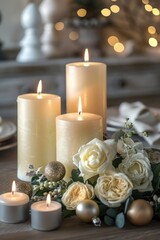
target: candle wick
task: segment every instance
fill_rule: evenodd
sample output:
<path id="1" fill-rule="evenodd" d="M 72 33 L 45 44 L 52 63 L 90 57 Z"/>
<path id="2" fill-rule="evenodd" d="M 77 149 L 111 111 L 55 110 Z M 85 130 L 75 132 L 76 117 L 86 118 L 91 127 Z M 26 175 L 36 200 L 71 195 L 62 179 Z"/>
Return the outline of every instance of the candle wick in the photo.
<path id="1" fill-rule="evenodd" d="M 48 202 L 47 204 L 46 204 L 48 208 L 49 206 Z"/>
<path id="2" fill-rule="evenodd" d="M 15 193 L 15 191 L 12 191 L 12 195 L 16 194 Z"/>
<path id="3" fill-rule="evenodd" d="M 81 115 L 81 111 L 79 111 L 78 114 Z"/>

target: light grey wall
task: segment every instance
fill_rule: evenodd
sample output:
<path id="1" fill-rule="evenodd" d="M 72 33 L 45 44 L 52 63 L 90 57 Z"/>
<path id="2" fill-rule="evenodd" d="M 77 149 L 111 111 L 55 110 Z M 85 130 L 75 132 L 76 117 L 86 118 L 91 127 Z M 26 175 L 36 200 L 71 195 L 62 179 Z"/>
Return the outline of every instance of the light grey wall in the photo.
<path id="1" fill-rule="evenodd" d="M 0 11 L 2 15 L 2 21 L 0 25 L 0 39 L 3 43 L 4 45 L 2 46 L 6 49 L 7 48 L 14 48 L 18 47 L 19 42 L 23 36 L 23 30 L 21 26 L 20 21 L 21 14 L 27 3 L 27 0 L 0 0 Z M 37 2 L 38 4 L 38 0 L 34 2 Z"/>

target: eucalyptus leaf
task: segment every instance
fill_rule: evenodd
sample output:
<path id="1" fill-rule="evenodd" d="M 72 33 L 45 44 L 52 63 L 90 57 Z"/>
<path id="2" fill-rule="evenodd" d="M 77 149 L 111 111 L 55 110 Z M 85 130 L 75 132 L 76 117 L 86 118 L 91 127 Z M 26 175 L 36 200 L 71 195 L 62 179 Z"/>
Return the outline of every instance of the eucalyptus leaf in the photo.
<path id="1" fill-rule="evenodd" d="M 123 228 L 125 225 L 125 216 L 123 212 L 122 212 L 118 214 L 117 215 L 115 221 L 115 225 L 119 228 Z"/>
<path id="2" fill-rule="evenodd" d="M 109 226 L 113 226 L 115 223 L 114 219 L 107 215 L 105 215 L 104 218 L 104 223 Z"/>
<path id="3" fill-rule="evenodd" d="M 115 218 L 119 210 L 119 208 L 110 208 L 106 211 L 106 215 L 110 216 L 111 218 Z"/>
<path id="4" fill-rule="evenodd" d="M 130 204 L 134 201 L 134 199 L 131 195 L 126 201 L 125 203 L 124 210 L 124 214 L 126 214 Z"/>

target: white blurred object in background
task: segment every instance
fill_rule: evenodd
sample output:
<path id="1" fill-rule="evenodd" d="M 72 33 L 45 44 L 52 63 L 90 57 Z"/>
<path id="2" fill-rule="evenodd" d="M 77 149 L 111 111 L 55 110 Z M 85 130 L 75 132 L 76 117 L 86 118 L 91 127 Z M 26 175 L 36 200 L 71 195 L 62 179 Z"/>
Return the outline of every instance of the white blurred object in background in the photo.
<path id="1" fill-rule="evenodd" d="M 22 40 L 20 42 L 21 49 L 17 56 L 16 60 L 19 62 L 32 62 L 44 59 L 44 56 L 41 49 L 41 44 L 39 34 L 39 29 L 41 25 L 41 16 L 38 7 L 33 1 L 29 2 L 25 9 L 23 11 L 21 17 L 21 24 L 24 29 L 24 36 Z"/>

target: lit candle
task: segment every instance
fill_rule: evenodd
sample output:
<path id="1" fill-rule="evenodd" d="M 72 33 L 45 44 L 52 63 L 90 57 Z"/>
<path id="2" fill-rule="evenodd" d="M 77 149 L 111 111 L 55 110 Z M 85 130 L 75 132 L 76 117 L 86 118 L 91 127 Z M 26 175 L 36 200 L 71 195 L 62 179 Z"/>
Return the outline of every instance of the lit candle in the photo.
<path id="1" fill-rule="evenodd" d="M 62 217 L 62 208 L 61 204 L 55 201 L 51 201 L 51 197 L 48 193 L 46 201 L 42 201 L 36 202 L 31 205 L 31 225 L 33 229 L 36 229 L 42 231 L 48 231 L 53 230 L 59 227 L 61 223 Z"/>
<path id="2" fill-rule="evenodd" d="M 76 112 L 77 107 L 76 105 L 77 99 L 78 101 L 78 96 L 81 96 L 83 101 L 83 108 L 84 112 L 88 112 L 100 115 L 103 117 L 103 130 L 105 133 L 106 129 L 106 108 L 107 103 L 106 84 L 106 64 L 105 64 L 98 62 L 89 62 L 89 58 L 88 49 L 86 49 L 84 58 L 85 62 L 78 62 L 70 63 L 66 65 L 66 101 L 67 113 Z"/>
<path id="3" fill-rule="evenodd" d="M 70 181 L 71 171 L 76 167 L 73 163 L 72 156 L 77 153 L 79 147 L 95 138 L 101 139 L 102 141 L 103 137 L 102 116 L 90 113 L 84 113 L 82 112 L 82 108 L 80 105 L 81 101 L 79 101 L 79 105 L 78 112 L 74 113 L 70 113 L 61 115 L 56 118 L 56 147 L 57 161 L 59 161 L 63 163 L 66 169 L 66 174 L 64 178 L 66 181 Z"/>
<path id="4" fill-rule="evenodd" d="M 25 194 L 20 192 L 16 192 L 16 185 L 15 181 L 13 181 L 12 186 L 12 191 L 0 195 L 0 221 L 7 223 L 18 223 L 23 222 L 28 219 L 29 215 L 29 199 L 28 195 Z"/>
<path id="5" fill-rule="evenodd" d="M 61 99 L 59 96 L 50 94 L 41 94 L 41 80 L 38 86 L 37 93 L 28 94 L 20 95 L 17 100 L 18 104 L 18 178 L 19 178 L 25 181 L 30 181 L 30 177 L 26 176 L 26 173 L 28 169 L 29 164 L 33 164 L 36 169 L 42 166 L 44 167 L 47 163 L 56 159 L 56 142 L 55 144 L 56 139 L 55 120 L 56 116 L 61 115 Z"/>

